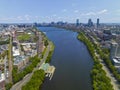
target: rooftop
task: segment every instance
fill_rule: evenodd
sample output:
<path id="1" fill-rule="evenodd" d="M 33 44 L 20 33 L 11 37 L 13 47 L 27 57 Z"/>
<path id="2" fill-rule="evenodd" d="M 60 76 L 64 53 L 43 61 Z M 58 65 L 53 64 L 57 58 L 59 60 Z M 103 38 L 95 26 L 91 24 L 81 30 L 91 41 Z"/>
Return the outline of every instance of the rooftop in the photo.
<path id="1" fill-rule="evenodd" d="M 0 82 L 4 81 L 5 80 L 5 76 L 4 73 L 0 73 Z"/>
<path id="2" fill-rule="evenodd" d="M 24 56 L 19 56 L 21 55 L 17 56 L 14 58 L 14 64 L 16 65 L 23 61 L 28 57 Z"/>

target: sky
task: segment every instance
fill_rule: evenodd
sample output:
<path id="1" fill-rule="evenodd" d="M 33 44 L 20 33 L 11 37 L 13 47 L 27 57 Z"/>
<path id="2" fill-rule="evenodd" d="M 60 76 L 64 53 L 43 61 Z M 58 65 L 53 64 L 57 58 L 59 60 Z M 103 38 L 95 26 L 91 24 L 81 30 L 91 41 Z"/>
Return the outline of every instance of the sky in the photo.
<path id="1" fill-rule="evenodd" d="M 58 22 L 56 21 L 72 22 L 72 23 L 76 22 L 76 19 L 80 19 L 78 20 L 82 23 L 87 23 L 90 17 L 95 24 L 97 18 L 99 18 L 101 23 L 120 23 L 120 0 L 0 0 L 0 23 L 31 23 L 38 22 L 36 23 L 49 22 L 53 22 L 51 21 Z"/>

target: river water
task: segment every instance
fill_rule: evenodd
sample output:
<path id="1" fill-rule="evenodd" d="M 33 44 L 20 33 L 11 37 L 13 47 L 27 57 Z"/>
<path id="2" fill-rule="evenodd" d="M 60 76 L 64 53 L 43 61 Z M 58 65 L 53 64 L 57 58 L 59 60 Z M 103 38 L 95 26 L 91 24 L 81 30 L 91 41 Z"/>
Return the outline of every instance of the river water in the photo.
<path id="1" fill-rule="evenodd" d="M 55 44 L 55 49 L 52 57 L 51 62 L 50 64 L 55 66 L 56 68 L 54 75 L 52 79 L 52 80 L 45 79 L 44 84 L 43 82 L 42 90 L 92 90 L 92 87 L 90 75 L 90 70 L 92 69 L 93 63 L 92 59 L 85 45 L 81 42 L 77 40 L 77 33 L 75 32 L 70 31 L 62 29 L 60 29 L 52 27 L 39 27 L 40 30 L 46 33 L 47 37 Z"/>

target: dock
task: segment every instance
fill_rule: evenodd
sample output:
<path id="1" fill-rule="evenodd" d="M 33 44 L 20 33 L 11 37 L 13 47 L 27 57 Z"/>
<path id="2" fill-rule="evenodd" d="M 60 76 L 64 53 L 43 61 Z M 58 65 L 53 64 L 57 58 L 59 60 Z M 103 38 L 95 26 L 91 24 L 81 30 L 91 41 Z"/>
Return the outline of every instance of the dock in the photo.
<path id="1" fill-rule="evenodd" d="M 45 63 L 41 65 L 42 66 L 38 68 L 44 70 L 46 75 L 44 76 L 49 77 L 49 80 L 51 80 L 54 74 L 56 68 L 53 66 L 51 66 L 47 63 Z"/>

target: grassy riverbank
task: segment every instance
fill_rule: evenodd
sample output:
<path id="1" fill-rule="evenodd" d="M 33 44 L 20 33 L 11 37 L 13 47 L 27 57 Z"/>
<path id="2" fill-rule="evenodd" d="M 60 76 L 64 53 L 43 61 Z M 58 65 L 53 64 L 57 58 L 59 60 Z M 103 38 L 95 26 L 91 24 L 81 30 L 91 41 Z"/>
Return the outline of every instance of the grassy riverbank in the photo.
<path id="1" fill-rule="evenodd" d="M 45 76 L 45 72 L 42 70 L 38 70 L 34 72 L 32 76 L 32 77 L 29 82 L 26 83 L 22 88 L 22 90 L 41 90 L 41 87 L 43 83 Z M 51 42 L 49 42 L 50 48 L 50 50 L 46 60 L 46 63 L 49 63 L 51 59 L 54 49 L 54 44 Z M 43 52 L 44 54 L 46 53 L 44 52 Z M 45 50 L 46 52 L 46 49 Z"/>
<path id="2" fill-rule="evenodd" d="M 117 80 L 118 82 L 119 84 L 120 82 L 120 73 L 119 72 L 115 67 L 110 59 L 110 51 L 107 49 L 101 49 L 101 48 L 96 46 L 97 51 L 99 54 L 102 60 L 104 60 L 105 63 L 114 76 Z"/>
<path id="3" fill-rule="evenodd" d="M 95 55 L 96 51 L 95 53 L 96 49 L 94 45 L 95 44 L 91 44 L 93 43 L 89 40 L 90 39 L 86 37 L 84 33 L 80 32 L 82 33 L 79 33 L 77 38 L 79 38 L 77 39 L 81 41 L 88 47 L 86 48 L 90 51 L 89 52 L 91 55 L 93 59 L 94 63 L 93 67 L 91 71 L 92 85 L 94 90 L 113 90 L 113 87 L 110 82 L 111 82 L 109 78 L 106 76 L 106 72 L 102 69 L 102 65 L 100 63 L 99 59 L 96 55 L 96 53 Z"/>
<path id="4" fill-rule="evenodd" d="M 41 60 L 37 55 L 34 57 L 32 57 L 28 60 L 30 60 L 30 64 L 21 72 L 18 72 L 17 68 L 15 66 L 13 69 L 12 73 L 13 75 L 12 74 L 13 78 L 13 84 L 17 83 L 18 82 L 23 79 L 26 74 L 27 76 L 27 74 L 32 72 L 33 70 L 37 65 L 40 61 Z"/>
<path id="5" fill-rule="evenodd" d="M 45 76 L 45 72 L 42 70 L 38 70 L 34 72 L 31 79 L 29 79 L 31 80 L 27 82 L 22 88 L 22 90 L 41 90 L 41 87 L 43 83 Z M 46 47 L 49 45 L 50 49 L 49 47 L 49 53 L 45 61 L 45 63 L 49 63 L 51 59 L 52 55 L 54 51 L 54 47 L 55 47 L 52 41 L 48 41 L 50 40 L 48 38 L 44 39 L 47 40 L 48 44 L 48 45 L 47 44 L 45 48 L 44 49 L 44 50 L 42 54 L 42 59 L 44 57 L 45 53 L 46 53 L 48 48 Z M 46 36 L 45 35 L 45 37 L 46 37 Z"/>
<path id="6" fill-rule="evenodd" d="M 53 42 L 49 41 L 50 47 L 50 51 L 48 56 L 46 60 L 46 63 L 50 63 L 51 59 L 52 56 L 54 51 L 55 45 L 54 46 Z"/>
<path id="7" fill-rule="evenodd" d="M 41 86 L 44 80 L 45 74 L 46 73 L 42 70 L 38 70 L 34 72 L 32 77 L 28 83 L 24 86 L 23 85 L 22 90 L 40 90 L 41 88 Z"/>

